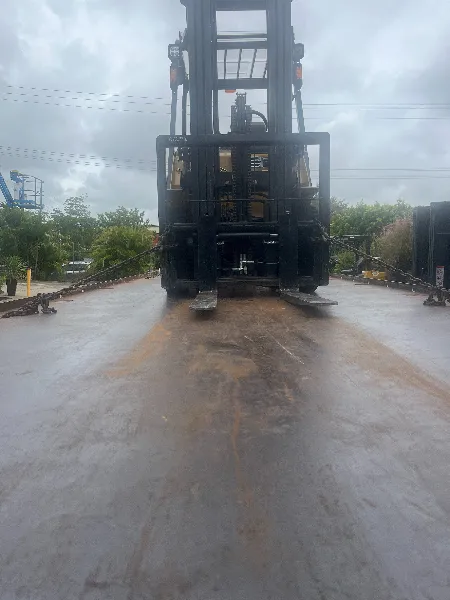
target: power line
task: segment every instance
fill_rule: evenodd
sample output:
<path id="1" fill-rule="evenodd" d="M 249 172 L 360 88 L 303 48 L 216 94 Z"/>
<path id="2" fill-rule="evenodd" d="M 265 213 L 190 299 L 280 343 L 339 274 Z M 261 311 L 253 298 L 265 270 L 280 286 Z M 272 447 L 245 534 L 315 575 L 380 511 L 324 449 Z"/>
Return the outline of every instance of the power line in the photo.
<path id="1" fill-rule="evenodd" d="M 316 102 L 312 103 L 303 103 L 303 107 L 352 107 L 365 108 L 388 109 L 406 109 L 410 108 L 419 109 L 445 109 L 450 108 L 450 103 L 446 102 L 439 103 L 435 102 L 430 103 L 426 102 L 393 102 L 373 103 L 351 102 Z M 110 97 L 97 100 L 104 102 L 104 101 L 121 102 L 121 100 L 110 100 L 112 98 L 120 98 L 138 100 L 167 100 L 167 98 L 161 97 L 153 97 L 148 95 L 126 94 L 122 94 L 106 92 L 77 91 L 62 89 L 43 88 L 7 85 L 5 87 L 9 89 L 29 90 L 32 91 L 71 94 L 76 94 L 79 96 L 89 96 Z M 254 105 L 267 105 L 267 102 L 253 102 Z M 5 92 L 4 93 L 12 94 L 15 92 Z M 30 95 L 22 93 L 19 95 Z M 92 98 L 87 98 L 83 100 L 89 100 Z M 169 101 L 166 105 L 170 105 Z M 151 104 L 149 102 L 144 104 Z"/>
<path id="2" fill-rule="evenodd" d="M 385 110 L 398 109 L 446 109 L 450 108 L 450 103 L 381 103 L 348 103 L 344 102 L 324 103 L 305 103 L 301 106 L 310 108 L 321 107 L 351 107 L 367 109 L 381 109 Z M 253 105 L 268 105 L 267 101 L 263 102 L 254 102 Z"/>
<path id="3" fill-rule="evenodd" d="M 152 100 L 163 100 L 167 98 L 159 97 L 142 96 L 134 95 L 127 95 L 115 93 L 109 93 L 89 92 L 68 90 L 60 89 L 42 88 L 34 87 L 20 86 L 6 85 L 7 89 L 16 89 L 25 90 L 27 89 L 32 91 L 47 92 L 70 94 L 86 95 L 97 96 L 106 96 L 118 98 L 122 97 L 127 98 L 139 99 Z"/>
<path id="4" fill-rule="evenodd" d="M 131 171 L 139 171 L 147 173 L 152 173 L 156 172 L 156 168 L 146 168 L 133 166 L 128 164 L 124 165 L 117 164 L 97 163 L 89 161 L 79 161 L 67 159 L 52 159 L 51 157 L 22 155 L 16 152 L 10 152 L 0 151 L 0 155 L 21 158 L 26 158 L 36 160 L 86 166 L 100 166 L 104 168 L 112 168 Z M 377 177 L 365 176 L 331 176 L 331 181 L 414 181 L 421 180 L 425 181 L 442 179 L 443 180 L 450 180 L 450 175 L 440 175 L 433 174 L 429 175 L 381 175 Z"/>
<path id="5" fill-rule="evenodd" d="M 15 151 L 23 153 L 44 154 L 49 155 L 52 159 L 56 156 L 94 160 L 98 161 L 98 160 L 128 163 L 130 163 L 134 161 L 140 164 L 152 163 L 156 163 L 155 159 L 148 161 L 138 158 L 122 158 L 92 155 L 62 152 L 38 149 L 33 149 L 0 145 L 0 150 Z"/>
<path id="6" fill-rule="evenodd" d="M 450 117 L 374 117 L 374 119 L 379 120 L 450 120 Z"/>
<path id="7" fill-rule="evenodd" d="M 105 168 L 112 168 L 133 171 L 152 172 L 156 172 L 156 168 L 145 168 L 141 166 L 137 166 L 128 164 L 115 164 L 103 163 L 91 161 L 75 160 L 64 158 L 54 158 L 46 156 L 41 156 L 24 154 L 12 151 L 5 151 L 1 150 L 0 155 L 26 159 L 37 160 L 62 164 L 62 163 L 86 166 L 95 166 Z"/>
<path id="8" fill-rule="evenodd" d="M 443 179 L 450 180 L 450 175 L 448 176 L 393 176 L 369 177 L 331 177 L 331 180 L 346 180 L 355 181 L 360 180 L 364 181 L 371 180 L 383 181 L 388 180 L 396 181 L 407 180 L 422 180 L 426 181 L 431 180 Z"/>
<path id="9" fill-rule="evenodd" d="M 47 98 L 59 100 L 72 100 L 90 102 L 107 102 L 123 104 L 138 104 L 138 102 L 131 100 L 123 100 L 121 99 L 117 100 L 109 98 L 97 98 L 91 97 L 85 98 L 78 96 L 68 97 L 70 96 L 56 96 L 52 94 L 43 95 L 41 94 L 32 94 L 23 92 L 24 93 L 17 94 L 22 97 L 25 96 L 30 96 L 38 98 Z M 152 101 L 147 101 L 139 104 L 143 105 L 155 105 L 156 103 Z M 14 92 L 1 92 L 10 96 L 13 96 Z M 168 102 L 161 106 L 170 106 L 172 103 Z"/>
<path id="10" fill-rule="evenodd" d="M 309 109 L 321 108 L 324 107 L 328 108 L 339 107 L 343 107 L 355 108 L 363 110 L 401 110 L 405 111 L 414 110 L 446 110 L 450 109 L 450 105 L 435 106 L 419 105 L 415 106 L 411 105 L 384 106 L 368 105 L 352 106 L 354 105 L 330 105 L 308 104 L 304 103 L 303 106 Z M 297 110 L 295 106 L 292 106 L 293 110 Z"/>
<path id="11" fill-rule="evenodd" d="M 86 166 L 96 166 L 129 170 L 136 170 L 148 172 L 156 172 L 156 160 L 152 159 L 146 163 L 145 159 L 129 158 L 122 158 L 62 152 L 6 146 L 0 146 L 0 154 L 21 158 L 59 163 L 74 164 Z M 440 167 L 427 169 L 423 168 L 407 167 L 332 167 L 330 172 L 335 173 L 346 172 L 353 173 L 378 172 L 382 174 L 376 177 L 368 176 L 350 176 L 340 175 L 332 176 L 332 180 L 372 180 L 425 179 L 450 179 L 450 167 Z M 319 172 L 319 169 L 311 169 L 311 173 Z M 383 173 L 393 173 L 390 175 L 383 175 Z M 135 160 L 136 165 L 131 164 Z M 449 176 L 444 175 L 449 172 Z"/>
<path id="12" fill-rule="evenodd" d="M 335 168 L 331 168 L 331 171 L 337 172 L 346 171 L 354 171 L 358 172 L 365 171 L 377 171 L 381 172 L 390 171 L 405 171 L 417 173 L 426 172 L 424 173 L 433 172 L 450 172 L 450 168 L 443 167 L 441 168 L 423 169 L 425 168 L 408 168 L 400 167 L 396 168 L 388 167 L 384 168 L 380 167 L 372 168 L 373 167 L 364 168 L 366 167 L 348 168 L 344 168 L 339 167 Z M 311 169 L 312 172 L 320 170 L 318 169 Z"/>
<path id="13" fill-rule="evenodd" d="M 393 104 L 385 103 L 376 103 L 372 104 L 356 103 L 304 103 L 303 106 L 308 107 L 352 107 L 368 109 L 381 109 L 385 110 L 398 109 L 446 109 L 450 108 L 450 103 L 391 103 Z"/>
<path id="14" fill-rule="evenodd" d="M 84 159 L 110 161 L 126 163 L 130 163 L 134 161 L 140 164 L 155 164 L 157 161 L 153 159 L 148 160 L 140 158 L 121 158 L 79 153 L 60 152 L 52 150 L 45 150 L 33 148 L 28 148 L 0 145 L 0 150 L 7 151 L 14 151 L 22 153 L 45 154 L 54 159 L 55 156 Z M 445 172 L 450 171 L 450 167 L 436 167 L 432 168 L 412 167 L 332 167 L 331 171 L 397 171 L 420 172 Z M 317 171 L 320 169 L 311 169 L 311 171 Z"/>
<path id="15" fill-rule="evenodd" d="M 140 113 L 150 115 L 160 115 L 165 114 L 170 115 L 170 112 L 164 113 L 159 112 L 161 111 L 147 111 L 134 109 L 130 109 L 122 108 L 123 109 L 100 106 L 93 106 L 68 104 L 47 102 L 43 102 L 36 100 L 23 100 L 11 98 L 7 97 L 8 98 L 0 98 L 0 100 L 7 101 L 11 101 L 19 103 L 37 104 L 55 106 L 89 109 L 102 110 L 119 112 Z"/>
<path id="16" fill-rule="evenodd" d="M 138 113 L 148 115 L 170 115 L 170 112 L 152 111 L 138 109 L 116 108 L 104 106 L 79 105 L 75 104 L 67 104 L 56 102 L 51 102 L 36 100 L 17 99 L 10 97 L 2 97 L 0 100 L 6 101 L 10 101 L 18 103 L 37 104 L 51 106 L 87 109 L 102 110 L 118 112 Z M 372 120 L 415 120 L 419 121 L 426 120 L 440 120 L 438 121 L 450 120 L 450 116 L 448 117 L 383 117 L 373 116 Z M 309 121 L 313 120 L 322 121 L 334 120 L 335 116 L 328 116 L 312 116 L 314 117 L 304 116 L 305 120 Z M 230 119 L 231 115 L 220 115 L 220 118 Z M 294 122 L 298 118 L 294 116 L 292 118 Z"/>

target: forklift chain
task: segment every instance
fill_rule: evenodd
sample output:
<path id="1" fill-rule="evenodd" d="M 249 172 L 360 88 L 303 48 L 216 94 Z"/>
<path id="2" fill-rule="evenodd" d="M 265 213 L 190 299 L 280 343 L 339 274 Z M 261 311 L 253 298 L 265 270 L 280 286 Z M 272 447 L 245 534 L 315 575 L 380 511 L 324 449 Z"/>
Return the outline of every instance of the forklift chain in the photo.
<path id="1" fill-rule="evenodd" d="M 43 306 L 41 301 L 43 296 L 46 301 L 47 307 L 50 312 L 57 312 L 53 309 L 48 308 L 48 301 L 53 300 L 72 293 L 78 289 L 83 287 L 106 274 L 114 271 L 121 267 L 132 263 L 147 255 L 173 247 L 160 244 L 142 252 L 133 257 L 124 260 L 116 264 L 101 270 L 93 274 L 78 281 L 70 286 L 61 289 L 44 295 L 39 295 L 31 299 L 20 307 L 16 309 L 4 313 L 0 318 L 8 318 L 16 316 L 25 316 L 38 313 L 40 304 Z"/>
<path id="2" fill-rule="evenodd" d="M 362 251 L 357 252 L 367 260 L 382 266 L 390 272 L 399 274 L 403 278 L 408 280 L 412 284 L 424 287 L 429 291 L 429 297 L 422 303 L 426 306 L 445 306 L 446 302 L 450 302 L 450 291 L 437 287 L 394 266 L 388 263 L 382 259 L 371 255 Z M 333 237 L 328 234 L 324 226 L 316 219 L 316 223 L 319 228 L 324 239 L 332 245 L 339 246 L 344 249 L 354 252 L 354 247 L 348 244 L 337 237 Z"/>

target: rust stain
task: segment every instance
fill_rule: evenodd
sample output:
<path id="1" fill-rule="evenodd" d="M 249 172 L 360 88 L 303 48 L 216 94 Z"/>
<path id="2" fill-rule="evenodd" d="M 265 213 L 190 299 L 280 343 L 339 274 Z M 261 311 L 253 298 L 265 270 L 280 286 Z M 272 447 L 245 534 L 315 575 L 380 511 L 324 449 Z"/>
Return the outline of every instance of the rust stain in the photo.
<path id="1" fill-rule="evenodd" d="M 145 579 L 142 566 L 145 557 L 150 548 L 155 525 L 157 521 L 161 509 L 172 496 L 182 493 L 184 484 L 181 481 L 181 477 L 174 473 L 166 479 L 163 490 L 153 510 L 149 513 L 148 517 L 141 527 L 138 541 L 132 556 L 126 566 L 125 575 L 125 579 L 129 585 L 129 592 L 127 596 L 127 600 L 133 600 L 143 579 Z"/>
<path id="2" fill-rule="evenodd" d="M 227 353 L 210 352 L 204 344 L 198 344 L 194 353 L 194 357 L 190 362 L 188 369 L 188 374 L 205 372 L 207 373 L 218 372 L 227 376 L 235 382 L 248 377 L 257 371 L 257 366 L 252 359 Z"/>
<path id="3" fill-rule="evenodd" d="M 246 556 L 256 569 L 263 569 L 267 567 L 269 557 L 267 545 L 268 541 L 269 523 L 267 516 L 257 504 L 254 493 L 245 476 L 240 457 L 238 443 L 241 428 L 242 414 L 239 398 L 239 384 L 234 385 L 233 403 L 234 409 L 232 426 L 230 435 L 235 465 L 235 472 L 239 505 L 243 508 L 243 512 L 239 518 L 236 526 L 237 532 L 246 548 Z"/>
<path id="4" fill-rule="evenodd" d="M 211 428 L 213 424 L 213 419 L 215 412 L 220 408 L 216 405 L 209 403 L 204 403 L 200 406 L 190 406 L 188 414 L 184 415 L 185 421 L 185 428 L 189 434 L 197 435 L 200 431 Z"/>
<path id="5" fill-rule="evenodd" d="M 213 386 L 217 389 L 218 401 L 207 402 L 204 406 L 205 411 L 203 415 L 197 414 L 193 415 L 192 426 L 210 427 L 212 418 L 223 409 L 229 411 L 230 421 L 229 440 L 234 463 L 237 501 L 240 511 L 236 525 L 236 530 L 245 548 L 245 555 L 257 569 L 264 569 L 267 562 L 267 551 L 269 524 L 266 514 L 259 506 L 249 478 L 242 463 L 240 448 L 240 439 L 244 414 L 240 400 L 248 379 L 258 374 L 260 368 L 253 358 L 245 355 L 246 344 L 241 345 L 242 338 L 247 339 L 234 321 L 233 325 L 228 324 L 225 330 L 222 324 L 216 324 L 212 333 L 209 329 L 209 334 L 216 332 L 216 336 L 205 340 L 204 329 L 198 331 L 195 327 L 190 331 L 195 341 L 191 346 L 193 351 L 187 365 L 188 375 L 198 378 L 204 376 L 212 378 Z M 245 308 L 245 312 L 254 310 L 251 305 Z"/>
<path id="6" fill-rule="evenodd" d="M 135 589 L 140 578 L 140 573 L 145 553 L 149 545 L 156 517 L 154 516 L 148 520 L 141 529 L 139 542 L 137 547 L 127 566 L 126 573 L 126 579 L 130 585 L 129 594 L 128 592 L 127 600 L 132 600 L 135 595 Z"/>
<path id="7" fill-rule="evenodd" d="M 153 326 L 145 336 L 130 353 L 118 361 L 118 362 L 113 368 L 106 371 L 106 375 L 112 377 L 121 377 L 126 376 L 132 373 L 148 359 L 159 354 L 164 350 L 169 339 L 176 336 L 181 339 L 186 327 L 186 314 L 190 307 L 185 303 L 180 303 L 172 308 L 162 319 L 160 322 Z"/>
<path id="8" fill-rule="evenodd" d="M 120 360 L 114 368 L 106 371 L 106 375 L 112 377 L 122 377 L 130 374 L 149 358 L 154 355 L 160 353 L 163 348 L 165 343 L 171 336 L 171 331 L 167 329 L 164 323 L 159 323 L 153 327 L 150 331 L 129 354 Z"/>
<path id="9" fill-rule="evenodd" d="M 236 480 L 238 485 L 238 492 L 242 503 L 247 507 L 248 507 L 253 498 L 252 491 L 246 483 L 242 469 L 240 456 L 238 449 L 238 439 L 240 431 L 241 420 L 242 416 L 240 404 L 236 393 L 233 400 L 234 408 L 234 415 L 231 433 L 231 446 L 232 446 L 235 465 Z"/>
<path id="10" fill-rule="evenodd" d="M 284 394 L 286 398 L 290 403 L 294 403 L 295 401 L 295 399 L 292 392 L 288 387 L 286 383 L 284 383 Z"/>
<path id="11" fill-rule="evenodd" d="M 357 365 L 364 371 L 371 372 L 375 378 L 385 381 L 392 381 L 401 386 L 408 386 L 414 389 L 419 389 L 426 393 L 446 402 L 450 401 L 450 394 L 446 385 L 442 382 L 429 376 L 425 371 L 418 367 L 366 333 L 353 326 L 342 323 L 338 325 L 340 350 L 346 361 Z"/>

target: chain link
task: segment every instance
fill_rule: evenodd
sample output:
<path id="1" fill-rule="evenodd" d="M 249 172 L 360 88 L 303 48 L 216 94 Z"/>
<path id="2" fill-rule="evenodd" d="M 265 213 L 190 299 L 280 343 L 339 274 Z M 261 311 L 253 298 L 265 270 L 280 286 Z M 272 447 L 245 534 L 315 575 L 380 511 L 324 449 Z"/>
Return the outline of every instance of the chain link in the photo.
<path id="1" fill-rule="evenodd" d="M 73 284 L 58 291 L 47 294 L 37 296 L 26 303 L 19 308 L 5 313 L 0 318 L 8 318 L 14 316 L 22 316 L 36 313 L 43 297 L 47 300 L 53 300 L 65 295 L 69 294 L 86 285 L 106 274 L 114 271 L 124 266 L 132 263 L 148 255 L 174 247 L 160 244 L 155 246 L 121 262 L 101 270 Z M 380 258 L 371 255 L 358 249 L 358 254 L 365 259 L 382 266 L 391 272 L 400 274 L 404 278 L 415 285 L 419 285 L 429 290 L 430 294 L 423 304 L 430 305 L 437 305 L 444 306 L 447 300 L 450 302 L 450 295 L 449 291 L 438 287 L 408 273 L 392 265 Z M 324 240 L 333 245 L 355 252 L 355 247 L 335 237 L 330 236 L 323 225 L 318 220 L 314 220 L 319 229 Z"/>
<path id="2" fill-rule="evenodd" d="M 422 286 L 428 290 L 430 294 L 428 298 L 424 303 L 430 305 L 445 305 L 445 301 L 450 299 L 450 295 L 448 291 L 431 284 L 423 279 L 416 277 L 411 274 L 406 272 L 399 268 L 392 265 L 380 258 L 371 255 L 358 249 L 358 254 L 365 259 L 382 266 L 390 272 L 399 274 L 413 284 Z M 341 248 L 355 252 L 354 246 L 345 242 L 338 238 L 329 235 L 322 224 L 316 220 L 316 223 L 320 230 L 324 240 L 335 246 L 340 246 Z M 437 299 L 433 299 L 436 294 Z"/>
<path id="3" fill-rule="evenodd" d="M 39 295 L 31 299 L 20 307 L 16 309 L 4 313 L 0 318 L 8 318 L 16 316 L 23 316 L 35 314 L 39 311 L 39 307 L 42 298 L 47 301 L 56 299 L 74 292 L 78 289 L 87 285 L 93 281 L 97 280 L 104 275 L 143 258 L 143 257 L 160 251 L 167 248 L 159 244 L 132 257 L 124 260 L 116 264 L 101 270 L 72 284 L 57 291 Z"/>

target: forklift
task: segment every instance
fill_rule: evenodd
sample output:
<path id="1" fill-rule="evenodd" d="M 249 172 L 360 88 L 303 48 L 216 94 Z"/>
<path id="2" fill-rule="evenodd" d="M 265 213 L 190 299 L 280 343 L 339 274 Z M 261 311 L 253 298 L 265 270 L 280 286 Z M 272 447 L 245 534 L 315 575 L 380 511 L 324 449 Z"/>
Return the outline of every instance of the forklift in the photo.
<path id="1" fill-rule="evenodd" d="M 329 284 L 330 168 L 330 134 L 305 131 L 301 96 L 304 44 L 296 43 L 291 22 L 291 0 L 180 0 L 186 9 L 187 28 L 168 49 L 172 97 L 170 133 L 157 138 L 157 172 L 159 220 L 162 245 L 161 269 L 162 285 L 170 296 L 195 295 L 191 308 L 197 312 L 216 309 L 219 289 L 241 285 L 268 288 L 278 291 L 283 299 L 295 304 L 327 305 L 336 303 L 315 295 L 316 288 Z M 218 31 L 218 12 L 263 11 L 266 26 L 261 33 L 228 33 Z M 319 146 L 319 174 L 317 186 L 312 185 L 309 166 L 308 146 Z M 219 108 L 220 94 L 235 94 L 225 130 Z M 246 98 L 257 89 L 266 99 L 267 113 L 253 109 Z M 293 133 L 293 113 L 297 118 L 297 132 Z"/>

